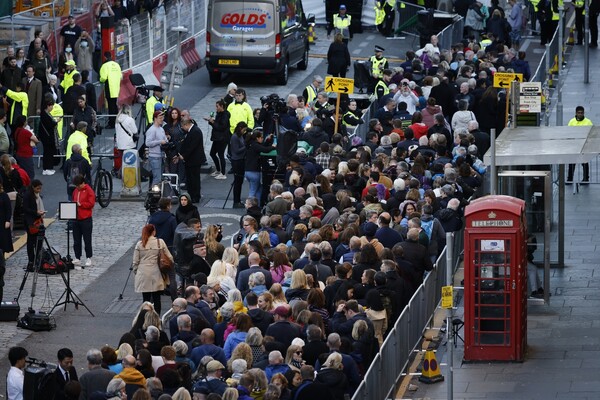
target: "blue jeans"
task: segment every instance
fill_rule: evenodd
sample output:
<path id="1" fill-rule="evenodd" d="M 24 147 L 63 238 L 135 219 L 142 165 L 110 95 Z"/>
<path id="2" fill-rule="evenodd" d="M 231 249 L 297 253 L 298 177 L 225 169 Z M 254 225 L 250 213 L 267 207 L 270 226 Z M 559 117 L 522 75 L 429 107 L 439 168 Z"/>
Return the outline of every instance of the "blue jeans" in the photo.
<path id="1" fill-rule="evenodd" d="M 256 171 L 245 171 L 245 177 L 249 183 L 249 197 L 254 197 L 260 200 L 261 184 L 261 173 Z"/>
<path id="2" fill-rule="evenodd" d="M 149 157 L 149 161 L 151 169 L 152 175 L 152 184 L 157 184 L 161 181 L 162 177 L 162 158 L 154 157 Z"/>

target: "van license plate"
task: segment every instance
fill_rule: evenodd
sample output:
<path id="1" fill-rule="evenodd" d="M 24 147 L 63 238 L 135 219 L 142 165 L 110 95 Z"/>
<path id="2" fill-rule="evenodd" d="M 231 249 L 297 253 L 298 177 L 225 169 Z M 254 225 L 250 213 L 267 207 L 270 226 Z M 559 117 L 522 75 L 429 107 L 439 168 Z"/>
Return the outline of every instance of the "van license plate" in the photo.
<path id="1" fill-rule="evenodd" d="M 218 62 L 219 65 L 239 65 L 239 60 L 229 59 L 219 59 Z"/>

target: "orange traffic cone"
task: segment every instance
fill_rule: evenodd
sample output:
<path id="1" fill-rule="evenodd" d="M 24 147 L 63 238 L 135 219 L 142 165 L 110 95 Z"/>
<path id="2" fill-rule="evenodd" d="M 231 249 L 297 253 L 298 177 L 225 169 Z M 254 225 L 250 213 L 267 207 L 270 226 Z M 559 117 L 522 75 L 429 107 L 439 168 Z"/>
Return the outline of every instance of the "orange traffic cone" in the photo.
<path id="1" fill-rule="evenodd" d="M 434 351 L 427 349 L 423 363 L 422 373 L 420 377 L 419 376 L 419 381 L 430 384 L 439 382 L 444 381 L 444 377 L 441 374 L 438 363 L 436 359 Z"/>
<path id="2" fill-rule="evenodd" d="M 574 36 L 574 27 L 573 27 L 569 30 L 569 34 L 566 45 L 574 45 L 575 41 Z"/>

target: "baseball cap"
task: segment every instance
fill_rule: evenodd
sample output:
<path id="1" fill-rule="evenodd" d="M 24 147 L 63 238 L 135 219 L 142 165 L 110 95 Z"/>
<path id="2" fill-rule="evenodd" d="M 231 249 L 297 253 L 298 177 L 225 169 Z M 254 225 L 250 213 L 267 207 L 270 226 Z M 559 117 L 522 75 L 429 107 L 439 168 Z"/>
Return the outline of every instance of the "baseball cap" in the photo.
<path id="1" fill-rule="evenodd" d="M 377 226 L 375 223 L 371 222 L 367 222 L 364 227 L 363 230 L 364 234 L 368 237 L 374 237 L 377 231 Z"/>
<path id="2" fill-rule="evenodd" d="M 279 306 L 274 310 L 274 314 L 278 315 L 282 317 L 287 318 L 289 317 L 289 308 L 285 306 Z"/>
<path id="3" fill-rule="evenodd" d="M 156 118 L 165 114 L 164 113 L 161 109 L 160 111 L 155 111 L 153 114 L 153 118 Z"/>
<path id="4" fill-rule="evenodd" d="M 76 66 L 76 64 L 74 60 L 69 60 L 65 62 L 65 65 Z"/>
<path id="5" fill-rule="evenodd" d="M 342 9 L 345 10 L 346 8 L 347 7 L 343 4 L 341 4 L 339 8 L 341 11 Z"/>

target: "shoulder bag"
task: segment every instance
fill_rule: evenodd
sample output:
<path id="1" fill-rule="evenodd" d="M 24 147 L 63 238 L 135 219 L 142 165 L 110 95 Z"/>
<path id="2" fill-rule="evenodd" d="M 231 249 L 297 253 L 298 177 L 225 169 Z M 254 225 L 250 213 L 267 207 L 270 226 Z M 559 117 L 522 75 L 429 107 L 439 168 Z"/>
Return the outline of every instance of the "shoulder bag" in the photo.
<path id="1" fill-rule="evenodd" d="M 158 266 L 161 273 L 168 273 L 173 267 L 173 262 L 168 256 L 166 253 L 160 245 L 160 239 L 157 238 L 157 241 L 159 248 Z"/>

